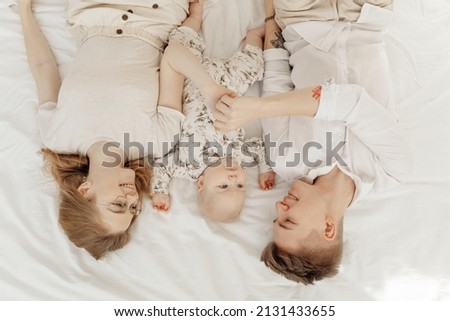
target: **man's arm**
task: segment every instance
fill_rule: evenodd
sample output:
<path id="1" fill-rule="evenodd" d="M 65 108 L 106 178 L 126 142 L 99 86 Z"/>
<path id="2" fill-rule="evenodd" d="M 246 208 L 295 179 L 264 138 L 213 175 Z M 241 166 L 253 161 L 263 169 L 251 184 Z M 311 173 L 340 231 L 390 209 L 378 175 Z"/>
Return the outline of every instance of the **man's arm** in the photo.
<path id="1" fill-rule="evenodd" d="M 275 12 L 273 4 L 273 0 L 265 0 L 265 12 L 266 16 L 265 23 L 265 34 L 264 49 L 280 48 L 284 48 L 284 41 L 280 27 L 277 24 L 275 20 Z"/>
<path id="2" fill-rule="evenodd" d="M 377 156 L 384 171 L 389 175 L 401 182 L 411 173 L 413 165 L 411 147 L 405 132 L 396 121 L 392 114 L 370 96 L 363 87 L 356 85 L 330 85 L 323 92 L 321 105 L 315 117 L 316 118 L 330 121 L 335 120 L 343 121 L 352 133 Z"/>
<path id="3" fill-rule="evenodd" d="M 271 96 L 259 97 L 253 97 L 247 96 L 234 98 L 229 96 L 223 96 L 220 101 L 216 106 L 216 110 L 214 113 L 216 120 L 214 124 L 217 130 L 227 132 L 244 126 L 251 121 L 258 119 L 282 116 L 306 116 L 313 117 L 317 112 L 319 105 L 321 86 L 317 87 L 309 87 Z"/>
<path id="4" fill-rule="evenodd" d="M 29 66 L 35 81 L 37 87 L 39 103 L 40 105 L 46 102 L 57 102 L 60 86 L 60 77 L 56 61 L 52 53 L 48 43 L 45 37 L 40 29 L 32 12 L 32 0 L 19 0 L 19 10 Z"/>

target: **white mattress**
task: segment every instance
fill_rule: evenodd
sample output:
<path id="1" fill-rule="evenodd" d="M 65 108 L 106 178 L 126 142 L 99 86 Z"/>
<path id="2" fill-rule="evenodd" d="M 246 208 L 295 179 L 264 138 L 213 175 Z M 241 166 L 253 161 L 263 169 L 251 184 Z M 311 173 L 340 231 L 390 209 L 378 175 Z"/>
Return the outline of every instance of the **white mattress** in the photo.
<path id="1" fill-rule="evenodd" d="M 340 273 L 335 277 L 321 281 L 312 286 L 298 285 L 270 271 L 259 259 L 261 250 L 270 239 L 275 201 L 286 193 L 288 185 L 279 179 L 276 190 L 264 192 L 257 189 L 255 172 L 250 170 L 248 198 L 240 219 L 234 223 L 222 224 L 207 222 L 196 213 L 195 184 L 175 179 L 172 188 L 173 207 L 167 216 L 153 211 L 148 201 L 145 209 L 132 231 L 132 240 L 126 247 L 98 261 L 70 243 L 57 223 L 57 186 L 42 169 L 42 160 L 38 152 L 41 146 L 35 119 L 37 97 L 33 80 L 28 68 L 17 9 L 7 6 L 11 1 L 2 0 L 0 6 L 0 96 L 2 100 L 0 111 L 0 299 L 10 300 L 446 300 L 450 299 L 450 150 L 447 146 L 450 136 L 450 2 L 446 0 L 396 0 L 394 20 L 388 34 L 387 44 L 396 96 L 397 110 L 401 123 L 409 133 L 414 144 L 415 171 L 408 182 L 397 188 L 369 197 L 347 213 L 345 221 L 345 248 Z M 206 0 L 205 35 L 210 55 L 226 57 L 237 49 L 247 28 L 261 25 L 264 18 L 262 0 Z M 41 1 L 36 6 L 36 16 L 53 49 L 63 77 L 77 47 L 64 25 L 64 0 Z M 249 128 L 252 133 L 258 133 L 259 127 L 255 123 Z M 258 86 L 251 92 L 258 95 Z"/>

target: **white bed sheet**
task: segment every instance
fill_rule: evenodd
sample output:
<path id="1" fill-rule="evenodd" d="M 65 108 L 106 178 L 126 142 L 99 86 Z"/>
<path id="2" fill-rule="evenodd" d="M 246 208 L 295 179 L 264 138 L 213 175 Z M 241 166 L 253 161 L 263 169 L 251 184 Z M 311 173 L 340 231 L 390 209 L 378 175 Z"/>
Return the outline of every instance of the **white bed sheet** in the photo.
<path id="1" fill-rule="evenodd" d="M 387 43 L 399 117 L 403 126 L 408 130 L 414 145 L 415 171 L 408 182 L 397 188 L 369 197 L 347 213 L 345 223 L 345 248 L 340 273 L 335 277 L 321 281 L 312 286 L 297 285 L 270 271 L 259 260 L 260 252 L 271 237 L 271 222 L 274 217 L 274 202 L 287 191 L 288 185 L 279 179 L 276 190 L 263 192 L 256 188 L 256 173 L 250 169 L 248 199 L 240 219 L 234 223 L 220 224 L 206 221 L 196 213 L 194 184 L 175 179 L 172 187 L 173 205 L 169 215 L 162 215 L 152 210 L 147 200 L 145 209 L 132 231 L 132 240 L 125 248 L 97 261 L 70 243 L 57 223 L 57 186 L 43 171 L 41 158 L 38 153 L 41 146 L 35 119 L 37 100 L 34 84 L 27 65 L 18 12 L 7 4 L 13 1 L 0 0 L 0 96 L 2 100 L 0 111 L 0 299 L 7 300 L 444 300 L 450 299 L 450 165 L 450 150 L 447 146 L 450 134 L 450 2 L 445 0 L 397 0 L 393 24 L 389 31 Z M 262 24 L 263 16 L 262 0 L 206 0 L 205 35 L 210 55 L 225 57 L 238 48 L 247 28 Z M 35 13 L 55 53 L 63 77 L 74 54 L 76 46 L 64 25 L 64 0 L 39 1 Z M 250 131 L 259 132 L 258 125 L 252 124 Z M 258 94 L 256 86 L 251 93 Z"/>

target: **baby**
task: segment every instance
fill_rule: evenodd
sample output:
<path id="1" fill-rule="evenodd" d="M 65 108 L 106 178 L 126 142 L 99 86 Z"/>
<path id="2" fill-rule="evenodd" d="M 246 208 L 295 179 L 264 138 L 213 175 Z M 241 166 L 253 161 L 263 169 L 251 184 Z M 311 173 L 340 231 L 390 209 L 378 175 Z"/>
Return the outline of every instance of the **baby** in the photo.
<path id="1" fill-rule="evenodd" d="M 179 142 L 168 155 L 155 164 L 152 182 L 152 199 L 154 208 L 165 211 L 170 207 L 169 184 L 172 177 L 184 178 L 197 181 L 198 201 L 199 210 L 204 217 L 218 221 L 229 221 L 239 215 L 245 201 L 246 179 L 245 167 L 258 166 L 260 188 L 264 190 L 272 189 L 275 185 L 275 174 L 265 162 L 264 142 L 257 138 L 246 140 L 243 128 L 227 133 L 216 132 L 210 108 L 224 95 L 241 95 L 257 80 L 261 79 L 263 72 L 262 41 L 264 29 L 255 29 L 248 32 L 242 49 L 226 60 L 216 60 L 203 56 L 205 45 L 199 33 L 202 19 L 203 1 L 190 4 L 190 16 L 184 21 L 182 26 L 172 32 L 161 63 L 160 80 L 159 106 L 173 107 L 182 104 L 185 117 L 180 134 Z"/>

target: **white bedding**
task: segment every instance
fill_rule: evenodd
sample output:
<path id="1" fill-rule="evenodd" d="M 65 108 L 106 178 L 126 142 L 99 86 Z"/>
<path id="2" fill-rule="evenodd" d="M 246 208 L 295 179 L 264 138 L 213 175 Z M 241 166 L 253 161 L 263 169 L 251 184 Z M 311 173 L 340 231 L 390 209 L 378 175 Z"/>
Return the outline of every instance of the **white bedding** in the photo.
<path id="1" fill-rule="evenodd" d="M 279 179 L 276 190 L 264 192 L 256 188 L 256 172 L 249 170 L 248 200 L 239 220 L 228 224 L 210 223 L 196 213 L 194 184 L 176 179 L 172 186 L 172 208 L 168 216 L 152 211 L 149 201 L 133 229 L 131 242 L 124 248 L 98 261 L 68 241 L 57 222 L 57 188 L 51 177 L 43 172 L 41 158 L 38 152 L 41 146 L 35 119 L 37 95 L 27 64 L 17 9 L 8 6 L 12 1 L 0 0 L 0 96 L 2 100 L 0 112 L 0 299 L 7 300 L 419 300 L 450 300 L 450 150 L 447 146 L 450 134 L 450 2 L 446 0 L 396 0 L 394 20 L 388 34 L 387 44 L 396 96 L 397 110 L 401 123 L 409 132 L 414 145 L 415 171 L 408 182 L 397 188 L 369 197 L 347 213 L 345 223 L 345 248 L 340 273 L 335 277 L 321 281 L 312 286 L 297 285 L 272 272 L 259 261 L 260 252 L 271 237 L 271 222 L 274 217 L 274 202 L 286 193 L 288 185 Z M 261 25 L 264 18 L 262 0 L 206 0 L 205 35 L 210 55 L 225 57 L 238 48 L 247 28 Z M 64 25 L 64 0 L 41 1 L 36 6 L 36 16 L 53 49 L 63 77 L 77 47 Z M 256 123 L 249 127 L 252 134 L 259 130 Z M 258 87 L 253 87 L 252 94 L 258 94 Z"/>

